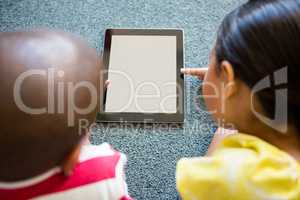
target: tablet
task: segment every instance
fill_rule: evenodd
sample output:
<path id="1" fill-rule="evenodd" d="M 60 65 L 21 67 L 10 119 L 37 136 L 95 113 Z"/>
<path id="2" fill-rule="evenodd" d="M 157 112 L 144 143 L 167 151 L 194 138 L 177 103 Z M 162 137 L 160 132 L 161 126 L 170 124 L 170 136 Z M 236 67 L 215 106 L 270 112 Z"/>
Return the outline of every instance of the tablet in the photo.
<path id="1" fill-rule="evenodd" d="M 100 96 L 100 111 L 97 117 L 98 120 L 104 122 L 132 122 L 165 123 L 183 123 L 184 119 L 184 81 L 180 71 L 183 66 L 183 31 L 175 29 L 107 29 L 105 34 L 102 75 L 102 88 Z M 109 79 L 109 86 L 103 84 Z"/>

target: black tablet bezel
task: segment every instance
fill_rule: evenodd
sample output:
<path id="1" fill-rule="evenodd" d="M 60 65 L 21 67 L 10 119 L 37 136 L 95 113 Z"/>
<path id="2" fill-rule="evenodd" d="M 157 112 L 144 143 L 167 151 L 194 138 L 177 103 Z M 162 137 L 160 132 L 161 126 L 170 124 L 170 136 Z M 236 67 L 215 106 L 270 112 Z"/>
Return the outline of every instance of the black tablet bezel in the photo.
<path id="1" fill-rule="evenodd" d="M 105 32 L 104 50 L 103 57 L 103 66 L 102 71 L 107 72 L 109 65 L 111 43 L 111 39 L 113 35 L 148 35 L 171 36 L 176 36 L 177 56 L 177 99 L 176 106 L 177 104 L 177 109 L 176 113 L 134 113 L 130 112 L 126 113 L 122 112 L 104 112 L 105 107 L 106 93 L 107 91 L 104 86 L 104 82 L 109 78 L 107 73 L 102 73 L 102 78 L 101 82 L 102 88 L 100 95 L 100 111 L 97 116 L 97 121 L 102 122 L 130 122 L 137 123 L 141 122 L 146 123 L 184 123 L 184 76 L 181 74 L 180 69 L 183 68 L 184 59 L 183 50 L 183 31 L 178 29 L 107 29 Z M 180 96 L 179 93 L 180 93 L 179 88 L 182 94 Z"/>

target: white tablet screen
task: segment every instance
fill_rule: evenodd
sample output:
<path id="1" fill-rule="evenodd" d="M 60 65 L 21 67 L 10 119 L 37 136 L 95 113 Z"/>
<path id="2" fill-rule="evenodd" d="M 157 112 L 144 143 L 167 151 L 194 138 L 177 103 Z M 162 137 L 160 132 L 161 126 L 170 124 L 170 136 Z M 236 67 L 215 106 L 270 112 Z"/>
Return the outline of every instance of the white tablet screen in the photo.
<path id="1" fill-rule="evenodd" d="M 108 79 L 111 82 L 107 89 L 106 97 L 105 110 L 107 112 L 126 112 L 149 113 L 176 113 L 176 76 L 177 72 L 176 53 L 176 36 L 161 36 L 121 35 L 113 35 L 111 39 L 111 48 L 110 53 Z"/>

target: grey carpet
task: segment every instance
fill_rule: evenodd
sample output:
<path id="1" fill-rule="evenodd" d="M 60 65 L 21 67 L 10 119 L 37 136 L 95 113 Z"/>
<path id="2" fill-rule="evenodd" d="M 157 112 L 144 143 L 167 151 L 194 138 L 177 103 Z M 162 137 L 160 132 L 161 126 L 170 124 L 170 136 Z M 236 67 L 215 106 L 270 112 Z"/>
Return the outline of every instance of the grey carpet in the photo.
<path id="1" fill-rule="evenodd" d="M 182 28 L 185 32 L 185 66 L 203 66 L 207 64 L 209 51 L 213 44 L 217 28 L 224 15 L 244 1 L 242 0 L 136 0 L 53 0 L 49 1 L 37 0 L 0 0 L 0 31 L 8 31 L 38 27 L 44 27 L 62 29 L 81 36 L 85 39 L 100 52 L 102 48 L 104 29 L 109 27 L 158 28 Z M 93 130 L 92 141 L 96 145 L 106 141 L 110 143 L 117 149 L 128 155 L 127 180 L 130 192 L 135 199 L 177 199 L 177 194 L 175 184 L 175 173 L 176 163 L 179 158 L 186 156 L 199 156 L 205 153 L 210 142 L 214 125 L 205 110 L 202 99 L 198 97 L 200 82 L 195 78 L 186 78 L 186 122 L 183 128 L 173 127 L 146 127 L 142 124 L 131 127 L 123 127 L 113 124 L 108 127 L 100 124 Z"/>

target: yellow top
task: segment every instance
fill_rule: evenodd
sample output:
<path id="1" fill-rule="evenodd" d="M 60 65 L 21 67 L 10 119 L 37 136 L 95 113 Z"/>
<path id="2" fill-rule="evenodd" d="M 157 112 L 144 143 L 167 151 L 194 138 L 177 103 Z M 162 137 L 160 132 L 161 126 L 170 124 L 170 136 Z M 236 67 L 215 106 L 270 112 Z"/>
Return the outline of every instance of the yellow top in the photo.
<path id="1" fill-rule="evenodd" d="M 267 200 L 281 200 L 300 199 L 300 165 L 296 160 L 286 153 L 256 137 L 242 134 L 235 134 L 225 138 L 210 157 L 188 158 L 181 159 L 177 164 L 176 178 L 178 190 L 183 200 L 258 200 L 262 199 Z"/>

